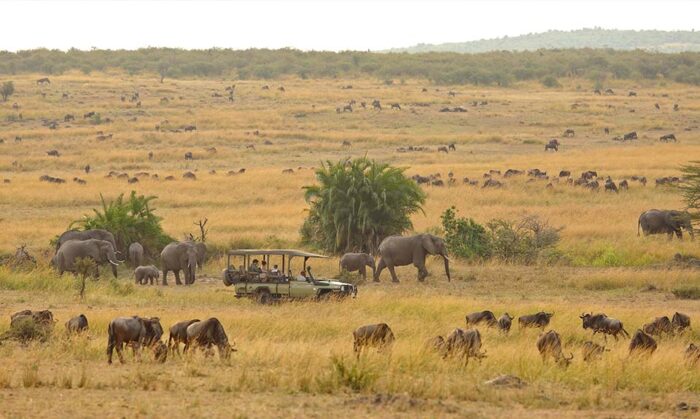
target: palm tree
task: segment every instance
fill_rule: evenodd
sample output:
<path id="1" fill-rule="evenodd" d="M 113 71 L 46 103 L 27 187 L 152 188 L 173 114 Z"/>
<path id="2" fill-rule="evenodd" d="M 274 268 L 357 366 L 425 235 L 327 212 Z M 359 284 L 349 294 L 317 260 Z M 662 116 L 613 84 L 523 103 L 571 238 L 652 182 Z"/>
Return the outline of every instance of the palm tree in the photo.
<path id="1" fill-rule="evenodd" d="M 691 212 L 691 216 L 696 220 L 700 219 L 700 161 L 694 161 L 689 164 L 682 167 L 682 171 L 684 180 L 680 187 L 687 209 Z"/>
<path id="2" fill-rule="evenodd" d="M 348 251 L 362 251 L 375 253 L 381 240 L 390 235 L 399 234 L 413 227 L 409 215 L 422 210 L 422 205 L 425 201 L 425 194 L 413 181 L 404 175 L 404 169 L 396 168 L 364 158 L 352 160 L 347 159 L 334 163 L 327 161 L 315 172 L 319 185 L 304 187 L 306 200 L 310 205 L 309 214 L 302 228 L 302 240 L 315 245 L 328 252 L 337 253 Z"/>

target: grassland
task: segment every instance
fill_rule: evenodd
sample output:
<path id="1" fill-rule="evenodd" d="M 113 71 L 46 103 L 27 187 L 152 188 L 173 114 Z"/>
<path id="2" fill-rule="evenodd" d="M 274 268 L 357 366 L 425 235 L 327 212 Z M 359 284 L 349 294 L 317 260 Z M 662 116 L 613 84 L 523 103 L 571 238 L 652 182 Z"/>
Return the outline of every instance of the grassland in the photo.
<path id="1" fill-rule="evenodd" d="M 490 169 L 542 169 L 551 174 L 563 169 L 576 173 L 591 169 L 617 180 L 640 174 L 651 180 L 645 188 L 635 182 L 624 194 L 596 193 L 558 183 L 548 190 L 545 182 L 512 177 L 500 191 L 463 186 L 429 187 L 425 213 L 414 216 L 415 231 L 436 231 L 441 211 L 452 205 L 479 222 L 536 214 L 563 228 L 560 248 L 568 261 L 557 266 L 504 266 L 494 262 L 478 266 L 455 262 L 452 284 L 443 280 L 438 263 L 428 265 L 433 274 L 425 284 L 416 284 L 412 268 L 398 269 L 402 284 L 361 284 L 358 299 L 339 303 L 296 303 L 267 307 L 236 299 L 215 278 L 224 264 L 216 257 L 208 262 L 201 281 L 192 288 L 134 287 L 125 268 L 117 281 L 89 283 L 86 300 L 78 301 L 72 277 L 57 278 L 44 267 L 26 274 L 0 267 L 0 331 L 9 328 L 9 314 L 24 308 L 50 308 L 61 322 L 82 311 L 90 318 L 91 334 L 66 340 L 60 333 L 48 343 L 23 346 L 10 342 L 0 344 L 0 403 L 6 416 L 44 416 L 58 411 L 67 416 L 310 416 L 505 416 L 666 416 L 692 414 L 675 409 L 679 402 L 700 406 L 700 373 L 682 363 L 682 351 L 687 342 L 700 340 L 698 332 L 659 341 L 660 350 L 649 359 L 627 358 L 627 341 L 613 342 L 603 361 L 589 365 L 581 362 L 579 345 L 591 336 L 579 326 L 581 311 L 602 311 L 621 319 L 630 332 L 656 316 L 683 312 L 700 321 L 698 300 L 678 300 L 671 292 L 680 287 L 700 287 L 698 272 L 669 264 L 674 253 L 698 254 L 697 242 L 636 237 L 636 219 L 643 209 L 681 207 L 676 190 L 654 187 L 653 178 L 679 174 L 679 165 L 700 157 L 700 89 L 670 84 L 613 84 L 615 96 L 596 96 L 584 81 L 574 80 L 555 90 L 525 84 L 509 88 L 437 87 L 414 81 L 389 86 L 374 80 L 286 80 L 236 82 L 236 101 L 228 102 L 224 89 L 232 80 L 158 80 L 110 73 L 93 75 L 69 74 L 52 78 L 51 87 L 35 86 L 36 75 L 14 77 L 18 93 L 0 107 L 0 176 L 11 181 L 0 185 L 0 252 L 10 252 L 24 242 L 44 266 L 50 253 L 48 240 L 65 229 L 70 222 L 98 205 L 100 192 L 109 198 L 132 190 L 158 196 L 157 207 L 166 231 L 176 237 L 194 231 L 193 220 L 209 217 L 211 247 L 297 245 L 298 230 L 305 215 L 301 187 L 314 181 L 312 168 L 322 160 L 364 155 L 407 168 L 407 174 L 452 173 L 458 178 L 477 178 Z M 196 356 L 170 359 L 163 365 L 147 360 L 106 368 L 106 324 L 117 315 L 159 316 L 165 327 L 187 318 L 217 316 L 240 349 L 228 363 Z M 565 350 L 577 356 L 568 370 L 541 362 L 534 345 L 538 332 L 514 330 L 509 336 L 482 329 L 488 359 L 463 367 L 423 350 L 424 340 L 463 325 L 465 313 L 483 309 L 520 315 L 541 310 L 555 311 L 552 327 L 564 337 Z M 359 325 L 381 321 L 389 323 L 399 338 L 390 357 L 371 353 L 356 363 L 351 356 L 351 331 Z M 376 97 L 385 105 L 398 101 L 403 110 L 336 112 L 335 108 L 353 99 L 370 103 Z M 529 383 L 523 389 L 493 389 L 482 382 L 501 374 L 515 374 Z M 136 185 L 104 176 L 110 171 L 158 173 L 160 179 L 142 179 Z M 641 139 L 629 145 L 610 141 L 611 136 L 636 130 Z M 49 130 L 41 120 L 62 120 L 65 114 L 76 114 L 76 120 Z M 337 263 L 332 259 L 314 266 L 319 274 L 335 275 Z M 198 126 L 195 133 L 155 131 L 155 125 L 174 129 L 189 123 Z M 564 143 L 558 153 L 544 153 L 544 143 L 555 136 Z M 429 153 L 395 153 L 397 146 L 431 146 Z M 113 123 L 94 125 L 81 115 L 93 110 Z M 44 173 L 69 180 L 61 186 L 38 181 Z M 659 144 L 658 136 L 675 131 L 679 144 Z M 466 106 L 468 113 L 439 113 L 443 106 Z M 141 94 L 141 106 L 119 99 L 136 91 Z M 455 142 L 458 151 L 437 154 L 436 147 Z M 188 169 L 198 174 L 196 182 L 180 178 Z M 98 130 L 114 134 L 111 140 L 97 141 Z M 577 131 L 573 139 L 559 137 L 566 127 Z M 75 175 L 88 181 L 84 186 L 70 181 Z M 227 171 L 245 168 L 246 172 L 227 177 Z M 52 148 L 60 151 L 58 158 L 45 155 Z M 488 101 L 486 106 L 470 106 L 473 100 Z M 183 160 L 186 151 L 194 153 L 194 161 Z M 91 174 L 81 172 L 86 163 L 92 166 Z M 626 90 L 636 90 L 638 97 L 627 97 Z"/>

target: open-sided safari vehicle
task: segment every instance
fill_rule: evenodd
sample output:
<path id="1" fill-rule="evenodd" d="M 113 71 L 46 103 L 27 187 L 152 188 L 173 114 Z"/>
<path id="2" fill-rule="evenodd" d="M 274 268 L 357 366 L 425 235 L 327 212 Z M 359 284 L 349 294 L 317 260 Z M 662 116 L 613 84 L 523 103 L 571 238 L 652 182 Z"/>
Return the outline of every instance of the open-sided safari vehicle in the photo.
<path id="1" fill-rule="evenodd" d="M 355 297 L 357 293 L 357 287 L 351 284 L 320 278 L 314 278 L 310 267 L 306 262 L 311 258 L 326 258 L 326 256 L 292 249 L 239 249 L 229 251 L 227 255 L 227 267 L 223 272 L 223 281 L 226 286 L 234 286 L 236 297 L 249 297 L 254 298 L 261 303 L 268 303 L 274 300 L 287 299 L 325 299 L 342 298 L 350 296 Z M 303 261 L 303 265 L 292 269 L 292 262 L 299 259 Z M 304 274 L 300 273 L 303 268 Z"/>

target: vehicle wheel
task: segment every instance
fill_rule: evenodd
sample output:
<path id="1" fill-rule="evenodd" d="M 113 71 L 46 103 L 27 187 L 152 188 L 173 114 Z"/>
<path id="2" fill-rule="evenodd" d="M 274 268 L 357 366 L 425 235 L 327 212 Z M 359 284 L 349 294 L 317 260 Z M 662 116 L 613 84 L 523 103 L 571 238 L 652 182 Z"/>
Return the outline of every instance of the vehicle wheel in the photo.
<path id="1" fill-rule="evenodd" d="M 227 271 L 224 275 L 223 282 L 226 287 L 231 286 L 233 283 L 230 278 L 228 273 Z"/>
<path id="2" fill-rule="evenodd" d="M 257 293 L 256 297 L 256 301 L 260 304 L 267 305 L 271 303 L 272 301 L 271 295 L 270 295 L 269 291 L 265 290 L 262 290 Z"/>

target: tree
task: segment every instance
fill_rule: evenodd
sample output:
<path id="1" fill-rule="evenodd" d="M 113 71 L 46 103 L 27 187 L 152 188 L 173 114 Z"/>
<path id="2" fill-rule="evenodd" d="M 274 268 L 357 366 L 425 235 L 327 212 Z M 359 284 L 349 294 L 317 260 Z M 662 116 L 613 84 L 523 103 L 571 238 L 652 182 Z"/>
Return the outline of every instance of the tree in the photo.
<path id="1" fill-rule="evenodd" d="M 10 96 L 14 94 L 15 90 L 13 81 L 8 81 L 3 83 L 1 88 L 0 89 L 0 95 L 2 96 L 3 100 L 4 101 L 8 101 L 7 100 Z"/>
<path id="2" fill-rule="evenodd" d="M 683 178 L 686 179 L 680 187 L 683 198 L 687 209 L 691 214 L 692 218 L 696 220 L 700 219 L 700 161 L 694 161 L 689 164 L 682 167 Z"/>
<path id="3" fill-rule="evenodd" d="M 338 253 L 346 251 L 361 251 L 375 253 L 382 240 L 389 235 L 400 234 L 413 227 L 409 216 L 418 211 L 422 211 L 422 205 L 425 201 L 425 194 L 415 182 L 405 176 L 405 169 L 392 167 L 387 164 L 376 162 L 365 157 L 353 160 L 347 159 L 334 163 L 327 161 L 315 172 L 319 185 L 304 187 L 306 200 L 310 206 L 308 216 L 301 230 L 302 240 L 306 243 L 317 246 L 330 253 Z"/>
<path id="4" fill-rule="evenodd" d="M 170 69 L 170 65 L 169 63 L 165 61 L 161 61 L 158 65 L 157 69 L 160 76 L 160 82 L 163 83 L 165 77 L 167 76 Z"/>

